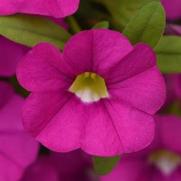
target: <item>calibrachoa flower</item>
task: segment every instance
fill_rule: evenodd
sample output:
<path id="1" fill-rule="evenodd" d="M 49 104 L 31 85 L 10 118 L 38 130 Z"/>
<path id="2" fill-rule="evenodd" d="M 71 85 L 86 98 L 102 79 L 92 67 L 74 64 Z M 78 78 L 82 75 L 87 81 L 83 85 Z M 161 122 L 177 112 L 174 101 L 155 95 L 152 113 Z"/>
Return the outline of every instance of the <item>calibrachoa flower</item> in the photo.
<path id="1" fill-rule="evenodd" d="M 173 116 L 164 116 L 157 118 L 157 126 L 156 137 L 153 143 L 149 148 L 144 151 L 131 156 L 132 155 L 123 156 L 120 163 L 116 169 L 106 176 L 102 176 L 101 181 L 116 181 L 118 180 L 131 181 L 180 181 L 181 179 L 181 141 L 180 139 L 181 119 L 177 117 Z"/>
<path id="2" fill-rule="evenodd" d="M 161 0 L 162 3 L 165 9 L 167 18 L 169 20 L 176 20 L 180 18 L 181 18 L 181 1 L 179 0 Z"/>
<path id="3" fill-rule="evenodd" d="M 91 177 L 89 175 L 89 170 L 91 169 L 90 165 L 90 161 L 89 157 L 85 157 L 84 155 L 80 150 L 76 150 L 76 151 L 68 153 L 69 154 L 61 154 L 51 153 L 47 155 L 41 155 L 36 162 L 29 166 L 25 172 L 23 177 L 22 177 L 21 181 L 91 181 Z"/>
<path id="4" fill-rule="evenodd" d="M 21 111 L 24 100 L 19 96 L 14 93 L 10 85 L 1 81 L 0 84 L 0 181 L 18 181 L 22 175 L 26 167 L 30 165 L 36 158 L 38 150 L 38 143 L 36 142 L 26 133 L 24 131 L 21 120 Z"/>
<path id="5" fill-rule="evenodd" d="M 0 15 L 8 15 L 18 13 L 32 14 L 41 15 L 50 16 L 58 18 L 67 16 L 73 14 L 78 8 L 79 4 L 79 0 L 36 0 L 31 0 L 27 1 L 21 0 L 0 0 Z"/>
<path id="6" fill-rule="evenodd" d="M 0 37 L 0 71 L 0 76 L 11 76 L 15 74 L 17 64 L 20 58 L 26 54 L 29 49 L 24 46 L 13 42 L 1 36 Z"/>
<path id="7" fill-rule="evenodd" d="M 19 81 L 23 87 L 32 92 L 27 100 L 23 110 L 23 120 L 25 129 L 29 131 L 36 139 L 49 148 L 55 151 L 62 152 L 66 152 L 80 148 L 90 154 L 106 156 L 116 155 L 129 152 L 137 151 L 149 145 L 153 138 L 154 132 L 154 121 L 152 115 L 160 108 L 164 101 L 165 95 L 165 85 L 162 77 L 156 65 L 156 56 L 150 47 L 145 44 L 141 43 L 133 47 L 127 39 L 121 34 L 114 31 L 103 29 L 85 31 L 81 32 L 71 38 L 65 46 L 63 53 L 52 45 L 47 43 L 41 43 L 33 48 L 20 63 L 16 73 Z"/>

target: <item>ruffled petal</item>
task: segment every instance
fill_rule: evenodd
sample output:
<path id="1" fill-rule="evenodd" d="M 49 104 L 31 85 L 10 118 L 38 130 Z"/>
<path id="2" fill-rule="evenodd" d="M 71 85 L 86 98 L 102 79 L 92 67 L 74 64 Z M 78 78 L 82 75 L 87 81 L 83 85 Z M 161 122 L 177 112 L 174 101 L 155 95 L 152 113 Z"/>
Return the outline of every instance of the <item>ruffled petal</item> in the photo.
<path id="1" fill-rule="evenodd" d="M 123 159 L 119 165 L 110 173 L 107 175 L 100 177 L 100 181 L 116 181 L 120 180 L 127 181 L 152 181 L 151 178 L 151 170 L 148 169 L 144 161 L 142 160 L 138 160 L 134 159 L 130 160 Z"/>
<path id="2" fill-rule="evenodd" d="M 176 20 L 180 18 L 181 18 L 181 4 L 180 0 L 171 0 L 173 1 L 167 0 L 161 0 L 162 3 L 165 9 L 167 18 L 169 20 Z"/>
<path id="3" fill-rule="evenodd" d="M 165 84 L 163 78 L 160 73 L 156 67 L 154 67 L 144 72 L 122 82 L 118 83 L 114 85 L 110 85 L 109 89 L 110 97 L 112 97 L 112 99 L 119 99 L 119 100 L 129 104 L 134 107 L 150 114 L 154 114 L 155 112 L 159 110 L 164 103 L 166 96 L 166 91 Z"/>
<path id="4" fill-rule="evenodd" d="M 100 30 L 93 30 L 83 31 L 77 34 L 71 38 L 65 46 L 63 55 L 65 60 L 72 68 L 72 72 L 74 72 L 74 74 L 79 74 L 86 71 L 91 72 L 91 71 L 101 75 L 104 76 L 110 67 L 117 63 L 119 61 L 132 50 L 132 46 L 126 37 L 125 38 L 122 34 L 115 31 L 108 30 L 102 29 L 98 29 Z"/>
<path id="5" fill-rule="evenodd" d="M 10 85 L 7 83 L 3 81 L 0 81 L 0 109 L 2 107 L 7 103 L 9 99 L 11 99 L 14 94 L 13 90 L 11 86 L 12 85 Z"/>
<path id="6" fill-rule="evenodd" d="M 37 161 L 27 168 L 21 180 L 22 181 L 59 181 L 59 174 L 56 167 L 51 162 L 50 157 L 46 155 L 47 156 L 40 156 Z"/>
<path id="7" fill-rule="evenodd" d="M 21 121 L 21 112 L 22 106 L 24 102 L 23 99 L 18 96 L 14 95 L 12 99 L 7 102 L 5 106 L 3 106 L 0 110 L 0 161 L 0 170 L 1 168 L 0 180 L 6 180 L 6 179 L 10 181 L 18 180 L 22 175 L 26 167 L 32 163 L 36 158 L 38 151 L 39 147 L 37 142 L 31 137 L 26 133 L 24 132 Z"/>
<path id="8" fill-rule="evenodd" d="M 0 37 L 0 76 L 11 76 L 15 74 L 17 65 L 20 59 L 26 54 L 29 49 L 28 48 L 24 46 L 13 42 L 1 36 Z"/>
<path id="9" fill-rule="evenodd" d="M 181 139 L 180 141 L 181 133 L 180 131 L 181 127 L 181 119 L 179 117 L 166 115 L 167 116 L 156 116 L 157 124 L 157 131 L 159 134 L 157 138 L 158 139 L 160 139 L 160 143 L 161 141 L 163 147 L 165 147 L 165 149 L 171 150 L 176 152 L 181 153 Z"/>
<path id="10" fill-rule="evenodd" d="M 28 90 L 34 92 L 49 91 L 63 89 L 64 89 L 68 88 L 71 84 L 71 79 L 68 74 L 64 73 L 65 71 L 66 73 L 66 65 L 62 58 L 62 55 L 60 51 L 52 45 L 48 43 L 40 43 L 40 44 L 36 46 L 24 57 L 22 61 L 21 60 L 17 69 L 17 77 L 22 86 Z"/>
<path id="11" fill-rule="evenodd" d="M 79 0 L 58 0 L 54 1 L 50 0 L 32 0 L 28 2 L 23 0 L 0 0 L 0 15 L 8 15 L 18 13 L 22 13 L 50 16 L 56 17 L 58 18 L 67 16 L 73 14 L 78 8 L 79 4 Z"/>
<path id="12" fill-rule="evenodd" d="M 114 99 L 118 99 L 134 107 L 150 114 L 154 114 L 157 110 L 158 111 L 165 101 L 166 93 L 165 83 L 163 78 L 160 72 L 156 66 L 155 57 L 153 53 L 150 48 L 143 44 L 140 44 L 129 54 L 116 66 L 112 69 L 107 80 L 108 89 L 109 95 L 110 93 L 110 98 Z"/>
<path id="13" fill-rule="evenodd" d="M 142 149 L 149 145 L 153 139 L 154 133 L 154 122 L 153 117 L 149 115 L 136 109 L 117 101 L 106 101 L 102 102 L 102 107 L 94 105 L 92 109 L 89 108 L 89 121 L 87 121 L 82 146 L 83 150 L 89 153 L 94 155 L 109 156 L 120 155 L 121 153 L 125 153 L 134 152 Z"/>

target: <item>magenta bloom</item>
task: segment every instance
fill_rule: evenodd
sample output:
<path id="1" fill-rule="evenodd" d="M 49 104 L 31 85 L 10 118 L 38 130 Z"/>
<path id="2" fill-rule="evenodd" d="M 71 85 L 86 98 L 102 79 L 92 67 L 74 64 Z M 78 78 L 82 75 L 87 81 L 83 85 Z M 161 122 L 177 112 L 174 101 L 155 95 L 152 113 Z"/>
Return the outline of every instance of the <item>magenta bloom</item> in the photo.
<path id="1" fill-rule="evenodd" d="M 80 150 L 76 150 L 78 151 L 71 152 L 67 154 L 61 154 L 51 153 L 48 155 L 43 155 L 39 157 L 37 161 L 27 168 L 21 180 L 22 181 L 91 181 L 91 178 L 89 174 L 90 169 L 91 169 L 89 161 Z"/>
<path id="2" fill-rule="evenodd" d="M 161 116 L 157 118 L 157 122 L 156 137 L 152 145 L 146 150 L 136 154 L 124 156 L 121 161 L 117 168 L 107 175 L 102 177 L 100 181 L 116 181 L 118 180 L 131 181 L 180 181 L 181 179 L 181 139 L 180 141 L 181 133 L 180 131 L 181 127 L 181 119 L 177 117 L 173 116 Z"/>
<path id="3" fill-rule="evenodd" d="M 13 42 L 1 36 L 0 37 L 0 71 L 0 76 L 11 76 L 15 74 L 17 64 L 20 58 L 26 54 L 29 49 L 26 47 L 19 44 Z"/>
<path id="4" fill-rule="evenodd" d="M 181 18 L 181 1 L 179 0 L 161 0 L 162 3 L 165 9 L 167 18 L 169 20 L 175 20 Z"/>
<path id="5" fill-rule="evenodd" d="M 30 165 L 36 158 L 38 150 L 38 143 L 36 142 L 26 133 L 24 131 L 21 120 L 21 111 L 24 100 L 20 97 L 14 93 L 10 85 L 5 83 L 1 81 L 0 84 L 0 180 L 3 181 L 7 180 L 10 181 L 18 181 L 22 175 L 26 167 Z"/>
<path id="6" fill-rule="evenodd" d="M 0 15 L 8 15 L 18 13 L 32 14 L 41 15 L 50 16 L 58 18 L 67 16 L 73 14 L 78 8 L 79 4 L 79 0 L 31 0 L 27 1 L 21 0 L 0 0 Z"/>
<path id="7" fill-rule="evenodd" d="M 23 110 L 23 116 L 24 126 L 36 139 L 49 148 L 55 151 L 62 152 L 66 152 L 80 148 L 90 154 L 106 156 L 116 155 L 129 152 L 137 151 L 149 145 L 153 138 L 154 132 L 154 121 L 152 115 L 160 108 L 164 101 L 165 97 L 165 85 L 162 77 L 156 65 L 156 57 L 151 48 L 146 45 L 141 43 L 133 47 L 127 39 L 122 34 L 109 30 L 102 29 L 96 30 L 83 31 L 72 37 L 65 46 L 63 53 L 53 46 L 47 43 L 42 43 L 34 47 L 20 63 L 16 73 L 19 81 L 23 87 L 32 92 L 27 100 Z"/>

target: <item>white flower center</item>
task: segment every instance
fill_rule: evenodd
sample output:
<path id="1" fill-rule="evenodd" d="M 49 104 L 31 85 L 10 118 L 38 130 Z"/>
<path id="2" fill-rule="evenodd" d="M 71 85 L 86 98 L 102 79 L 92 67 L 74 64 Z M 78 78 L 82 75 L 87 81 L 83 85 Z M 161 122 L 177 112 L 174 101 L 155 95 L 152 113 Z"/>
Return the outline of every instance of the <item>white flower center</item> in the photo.
<path id="1" fill-rule="evenodd" d="M 95 102 L 98 101 L 103 98 L 107 98 L 109 97 L 106 85 L 104 79 L 100 76 L 94 73 L 90 72 L 85 72 L 85 73 L 78 75 L 71 86 L 70 85 L 69 91 L 73 93 L 84 102 L 87 103 Z"/>
<path id="2" fill-rule="evenodd" d="M 173 173 L 177 168 L 177 167 L 181 165 L 181 157 L 178 155 L 169 151 L 164 150 L 161 150 L 157 151 L 152 154 L 151 155 L 149 161 L 155 165 L 158 169 L 160 169 L 161 172 L 167 176 Z"/>

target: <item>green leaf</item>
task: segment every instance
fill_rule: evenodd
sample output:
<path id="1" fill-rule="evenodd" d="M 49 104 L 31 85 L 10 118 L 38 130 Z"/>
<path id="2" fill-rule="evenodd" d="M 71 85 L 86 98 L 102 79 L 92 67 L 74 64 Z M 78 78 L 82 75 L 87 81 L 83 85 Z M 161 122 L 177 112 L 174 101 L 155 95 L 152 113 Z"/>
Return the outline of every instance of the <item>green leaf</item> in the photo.
<path id="1" fill-rule="evenodd" d="M 92 0 L 95 1 L 104 5 L 112 16 L 113 24 L 121 31 L 129 21 L 130 19 L 130 17 L 134 16 L 140 8 L 144 6 L 146 4 L 154 1 L 159 2 L 161 1 L 159 0 Z"/>
<path id="2" fill-rule="evenodd" d="M 148 44 L 153 47 L 155 47 L 159 41 L 164 32 L 165 26 L 165 15 L 164 10 L 161 4 L 157 2 L 152 2 L 142 7 L 138 12 L 130 21 L 125 28 L 123 32 L 123 34 L 127 36 L 132 43 L 135 44 L 138 42 L 143 42 Z"/>
<path id="3" fill-rule="evenodd" d="M 110 172 L 117 164 L 120 159 L 120 157 L 95 157 L 93 158 L 94 168 L 95 172 L 99 175 L 104 175 Z"/>
<path id="4" fill-rule="evenodd" d="M 35 45 L 40 42 L 48 42 L 52 43 L 58 47 L 63 49 L 64 44 L 70 36 L 70 34 L 58 25 L 46 18 L 36 16 L 24 15 L 14 15 L 12 16 L 1 16 L 0 19 L 0 34 L 15 42 L 26 45 L 30 47 L 34 46 Z"/>
<path id="5" fill-rule="evenodd" d="M 96 29 L 102 28 L 107 29 L 109 28 L 109 22 L 107 21 L 102 21 L 100 22 L 96 24 L 95 24 L 93 28 Z"/>
<path id="6" fill-rule="evenodd" d="M 157 51 L 158 65 L 160 69 L 163 73 L 181 73 L 181 37 L 177 36 L 163 36 L 158 44 L 155 49 L 156 53 Z"/>

